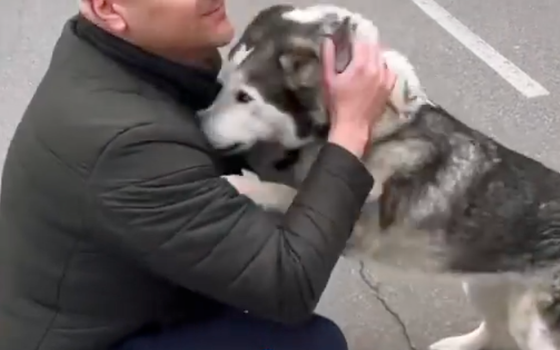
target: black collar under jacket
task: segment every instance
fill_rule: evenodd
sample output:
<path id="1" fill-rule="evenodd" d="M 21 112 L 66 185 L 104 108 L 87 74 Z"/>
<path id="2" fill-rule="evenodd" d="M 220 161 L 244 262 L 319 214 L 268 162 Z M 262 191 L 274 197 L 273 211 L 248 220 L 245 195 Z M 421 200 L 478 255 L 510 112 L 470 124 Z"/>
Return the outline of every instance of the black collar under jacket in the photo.
<path id="1" fill-rule="evenodd" d="M 79 14 L 76 19 L 74 30 L 76 35 L 90 44 L 104 54 L 128 68 L 136 75 L 163 90 L 183 104 L 196 111 L 209 107 L 215 99 L 221 89 L 221 85 L 217 78 L 220 69 L 219 65 L 213 69 L 205 69 L 180 64 L 148 52 L 132 44 L 101 29 Z"/>

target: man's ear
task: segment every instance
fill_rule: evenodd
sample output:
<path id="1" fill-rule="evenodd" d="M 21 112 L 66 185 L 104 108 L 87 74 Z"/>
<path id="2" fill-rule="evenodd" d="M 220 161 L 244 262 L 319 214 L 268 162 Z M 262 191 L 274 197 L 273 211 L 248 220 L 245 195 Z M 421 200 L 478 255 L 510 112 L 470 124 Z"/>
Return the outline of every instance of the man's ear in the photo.
<path id="1" fill-rule="evenodd" d="M 109 29 L 115 32 L 123 32 L 128 27 L 124 18 L 125 9 L 118 1 L 108 0 L 80 0 L 80 11 L 84 16 L 92 21 L 92 22 L 100 24 Z"/>
<path id="2" fill-rule="evenodd" d="M 296 90 L 302 88 L 313 88 L 319 86 L 321 82 L 321 73 L 320 50 L 315 44 L 304 40 L 293 41 L 293 44 L 290 50 L 280 55 L 279 62 L 282 69 L 289 88 Z"/>

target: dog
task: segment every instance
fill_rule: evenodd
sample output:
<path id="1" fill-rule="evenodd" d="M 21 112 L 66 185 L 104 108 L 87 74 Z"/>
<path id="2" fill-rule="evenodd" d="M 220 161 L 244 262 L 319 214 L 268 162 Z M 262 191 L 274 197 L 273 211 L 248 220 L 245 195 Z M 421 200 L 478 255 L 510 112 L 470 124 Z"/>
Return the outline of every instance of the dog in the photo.
<path id="1" fill-rule="evenodd" d="M 443 339 L 431 345 L 430 350 L 472 350 L 514 348 L 522 350 L 560 350 L 560 174 L 538 162 L 504 146 L 490 137 L 464 124 L 445 109 L 428 98 L 412 65 L 404 55 L 389 49 L 383 55 L 387 65 L 398 77 L 385 111 L 372 131 L 371 142 L 364 163 L 376 181 L 344 254 L 349 258 L 371 259 L 405 269 L 420 269 L 425 272 L 457 274 L 462 279 L 465 294 L 483 319 L 478 328 L 469 333 Z M 379 41 L 377 26 L 361 15 L 337 6 L 319 5 L 302 8 L 288 5 L 276 5 L 259 12 L 229 53 L 230 72 L 224 76 L 224 87 L 213 106 L 202 114 L 201 124 L 210 142 L 225 154 L 249 154 L 265 143 L 274 143 L 282 148 L 282 158 L 270 160 L 269 165 L 291 173 L 283 185 L 251 179 L 258 190 L 245 194 L 270 209 L 286 210 L 295 195 L 297 186 L 308 172 L 328 133 L 329 118 L 324 106 L 321 79 L 320 45 L 326 35 L 330 35 L 349 17 L 355 37 Z M 241 179 L 229 178 L 234 183 Z"/>

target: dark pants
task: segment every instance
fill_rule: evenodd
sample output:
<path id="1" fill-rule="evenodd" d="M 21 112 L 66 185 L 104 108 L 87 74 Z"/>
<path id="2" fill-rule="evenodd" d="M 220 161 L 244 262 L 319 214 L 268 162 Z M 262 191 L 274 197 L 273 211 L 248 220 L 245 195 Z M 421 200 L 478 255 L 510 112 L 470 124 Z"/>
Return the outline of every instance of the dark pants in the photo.
<path id="1" fill-rule="evenodd" d="M 138 336 L 124 343 L 118 350 L 316 350 L 348 350 L 345 338 L 337 325 L 331 321 L 321 316 L 315 316 L 307 323 L 297 326 L 291 327 L 255 318 L 247 314 L 234 311 L 229 311 L 217 318 L 199 323 L 190 324 L 160 333 L 148 335 Z"/>

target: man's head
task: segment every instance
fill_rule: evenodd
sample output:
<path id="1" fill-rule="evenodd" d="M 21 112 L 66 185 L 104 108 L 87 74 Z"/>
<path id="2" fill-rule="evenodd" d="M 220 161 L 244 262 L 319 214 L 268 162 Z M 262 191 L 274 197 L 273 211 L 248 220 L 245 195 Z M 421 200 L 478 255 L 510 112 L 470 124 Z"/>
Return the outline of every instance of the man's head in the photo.
<path id="1" fill-rule="evenodd" d="M 80 12 L 87 18 L 102 28 L 151 52 L 179 61 L 188 61 L 217 48 L 228 44 L 233 38 L 233 28 L 227 16 L 225 8 L 225 0 L 81 0 Z"/>

